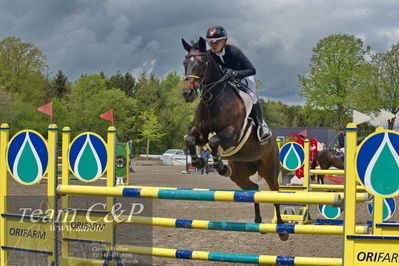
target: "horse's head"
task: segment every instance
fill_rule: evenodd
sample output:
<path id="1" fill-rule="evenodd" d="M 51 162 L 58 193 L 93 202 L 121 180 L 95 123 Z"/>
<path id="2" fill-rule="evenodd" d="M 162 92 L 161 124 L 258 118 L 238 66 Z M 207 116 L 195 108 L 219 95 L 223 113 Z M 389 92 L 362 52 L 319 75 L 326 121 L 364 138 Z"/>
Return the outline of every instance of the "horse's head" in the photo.
<path id="1" fill-rule="evenodd" d="M 192 102 L 196 98 L 197 92 L 200 87 L 204 81 L 209 63 L 208 58 L 206 51 L 206 43 L 204 39 L 200 37 L 197 43 L 192 43 L 191 45 L 182 38 L 182 43 L 185 50 L 188 52 L 183 62 L 184 67 L 185 71 L 185 78 L 182 90 L 182 94 L 186 102 Z"/>

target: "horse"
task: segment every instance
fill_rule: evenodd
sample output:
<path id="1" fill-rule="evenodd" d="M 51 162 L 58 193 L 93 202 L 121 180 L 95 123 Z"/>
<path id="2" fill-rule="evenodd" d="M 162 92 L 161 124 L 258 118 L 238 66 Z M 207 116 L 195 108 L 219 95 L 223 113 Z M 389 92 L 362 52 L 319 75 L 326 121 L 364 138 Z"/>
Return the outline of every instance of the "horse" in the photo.
<path id="1" fill-rule="evenodd" d="M 333 166 L 339 169 L 344 169 L 344 162 L 340 156 L 337 156 L 337 152 L 333 149 L 327 149 L 325 150 L 319 151 L 314 157 L 312 161 L 311 168 L 311 169 L 315 169 L 316 167 L 316 163 L 318 162 L 321 169 L 328 169 Z M 317 178 L 317 183 L 324 184 L 324 175 L 318 175 Z M 311 180 L 314 181 L 315 179 L 314 175 L 311 175 Z"/>
<path id="2" fill-rule="evenodd" d="M 243 190 L 258 190 L 259 186 L 250 180 L 250 176 L 256 174 L 265 179 L 271 191 L 278 191 L 279 187 L 278 177 L 280 172 L 279 155 L 278 147 L 274 137 L 270 137 L 261 145 L 256 134 L 256 129 L 253 129 L 246 142 L 235 154 L 221 157 L 218 148 L 226 149 L 238 144 L 240 133 L 246 118 L 246 111 L 245 106 L 234 87 L 229 82 L 221 67 L 216 63 L 209 51 L 206 50 L 206 42 L 201 36 L 198 41 L 189 43 L 182 39 L 182 44 L 187 53 L 183 62 L 185 77 L 182 89 L 182 95 L 186 103 L 192 103 L 201 92 L 200 100 L 197 106 L 192 127 L 184 139 L 192 160 L 192 165 L 197 168 L 202 169 L 205 164 L 204 159 L 197 155 L 196 147 L 206 145 L 210 148 L 213 159 L 213 166 L 221 176 L 228 177 Z M 262 218 L 260 214 L 259 203 L 254 203 L 255 215 L 255 223 L 262 223 Z M 274 204 L 278 223 L 283 225 L 279 204 Z M 288 240 L 288 232 L 278 233 L 281 240 Z M 228 160 L 228 165 L 224 164 L 222 158 Z"/>

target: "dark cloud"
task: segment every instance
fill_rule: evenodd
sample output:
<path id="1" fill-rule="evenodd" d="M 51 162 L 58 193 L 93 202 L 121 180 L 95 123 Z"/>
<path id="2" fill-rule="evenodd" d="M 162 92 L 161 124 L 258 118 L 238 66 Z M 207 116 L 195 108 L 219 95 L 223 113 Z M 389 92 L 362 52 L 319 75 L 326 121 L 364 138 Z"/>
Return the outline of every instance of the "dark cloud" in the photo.
<path id="1" fill-rule="evenodd" d="M 363 39 L 366 45 L 370 45 L 374 51 L 385 51 L 393 44 L 399 42 L 399 2 L 392 0 L 375 1 L 369 0 L 363 1 L 289 0 L 285 1 L 277 0 L 264 1 L 254 0 L 184 1 L 180 0 L 160 1 L 151 0 L 141 1 L 119 0 L 72 0 L 68 1 L 52 0 L 20 0 L 14 1 L 0 0 L 0 38 L 7 36 L 18 36 L 24 41 L 35 43 L 46 54 L 49 66 L 52 71 L 62 70 L 73 80 L 85 73 L 89 74 L 101 71 L 112 74 L 118 70 L 123 73 L 128 71 L 136 75 L 142 71 L 147 71 L 162 76 L 171 71 L 183 72 L 181 61 L 185 53 L 180 44 L 180 38 L 192 39 L 202 36 L 209 25 L 216 24 L 224 25 L 228 32 L 230 40 L 242 48 L 257 67 L 257 78 L 266 85 L 264 96 L 291 104 L 299 104 L 305 101 L 298 96 L 297 74 L 306 74 L 312 49 L 319 40 L 332 34 L 339 33 L 352 34 Z"/>

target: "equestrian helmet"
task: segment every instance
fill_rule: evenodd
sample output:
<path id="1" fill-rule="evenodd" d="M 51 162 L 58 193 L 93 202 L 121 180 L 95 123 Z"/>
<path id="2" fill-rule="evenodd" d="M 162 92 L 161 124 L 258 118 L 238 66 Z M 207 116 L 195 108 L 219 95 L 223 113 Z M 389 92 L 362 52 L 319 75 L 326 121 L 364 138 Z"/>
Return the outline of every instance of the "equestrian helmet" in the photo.
<path id="1" fill-rule="evenodd" d="M 217 25 L 213 25 L 212 27 L 211 25 L 207 31 L 206 36 L 207 39 L 209 39 L 223 38 L 227 39 L 227 34 L 225 29 L 221 26 Z"/>

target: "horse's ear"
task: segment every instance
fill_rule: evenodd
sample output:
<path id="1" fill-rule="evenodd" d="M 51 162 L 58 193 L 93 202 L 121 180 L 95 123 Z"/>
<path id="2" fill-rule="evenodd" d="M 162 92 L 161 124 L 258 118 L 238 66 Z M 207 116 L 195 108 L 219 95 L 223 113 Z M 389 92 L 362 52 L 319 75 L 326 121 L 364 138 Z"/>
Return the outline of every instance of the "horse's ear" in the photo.
<path id="1" fill-rule="evenodd" d="M 184 48 L 188 53 L 192 48 L 190 44 L 189 44 L 182 38 L 182 43 Z"/>
<path id="2" fill-rule="evenodd" d="M 206 52 L 206 42 L 204 38 L 200 37 L 199 40 L 199 50 L 202 52 Z"/>

